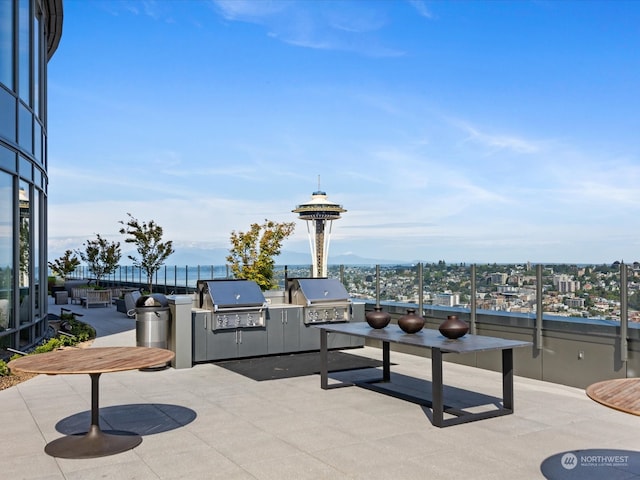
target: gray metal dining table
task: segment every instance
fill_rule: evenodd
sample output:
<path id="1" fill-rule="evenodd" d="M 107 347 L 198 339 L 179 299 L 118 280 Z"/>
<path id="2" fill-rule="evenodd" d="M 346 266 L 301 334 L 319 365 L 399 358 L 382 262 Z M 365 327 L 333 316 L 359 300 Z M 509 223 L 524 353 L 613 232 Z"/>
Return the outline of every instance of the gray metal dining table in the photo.
<path id="1" fill-rule="evenodd" d="M 356 385 L 432 408 L 432 425 L 443 427 L 511 414 L 514 412 L 513 374 L 513 349 L 531 346 L 531 342 L 512 340 L 486 336 L 469 334 L 454 340 L 446 338 L 437 330 L 425 328 L 416 333 L 410 334 L 404 332 L 398 326 L 393 324 L 381 329 L 373 329 L 365 322 L 353 322 L 349 323 L 330 323 L 313 326 L 320 330 L 321 388 L 325 390 L 347 386 Z M 476 412 L 471 412 L 445 405 L 443 379 L 443 353 L 465 354 L 484 352 L 501 350 L 502 362 L 502 405 L 491 410 Z M 382 342 L 382 377 L 368 380 L 361 380 L 350 383 L 329 384 L 328 369 L 328 335 L 332 333 L 349 335 Z M 432 399 L 423 398 L 386 387 L 391 381 L 390 343 L 429 349 L 431 354 L 431 373 Z M 445 419 L 445 413 L 452 416 Z"/>

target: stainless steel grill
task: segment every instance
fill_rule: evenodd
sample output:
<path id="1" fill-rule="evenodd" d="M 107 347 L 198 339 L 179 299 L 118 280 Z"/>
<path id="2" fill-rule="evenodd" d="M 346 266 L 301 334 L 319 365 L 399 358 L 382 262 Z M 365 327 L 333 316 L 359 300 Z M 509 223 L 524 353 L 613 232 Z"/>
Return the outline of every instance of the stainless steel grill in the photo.
<path id="1" fill-rule="evenodd" d="M 265 310 L 267 306 L 267 302 L 260 288 L 256 282 L 247 280 L 226 280 L 198 280 L 197 287 L 200 308 L 212 311 L 212 323 L 211 327 L 213 330 L 258 327 L 265 327 Z"/>
<path id="2" fill-rule="evenodd" d="M 348 293 L 345 288 L 337 279 L 325 278 L 294 278 L 288 280 L 289 303 L 303 306 L 303 323 L 308 324 L 312 323 L 347 322 L 351 320 L 351 302 Z"/>

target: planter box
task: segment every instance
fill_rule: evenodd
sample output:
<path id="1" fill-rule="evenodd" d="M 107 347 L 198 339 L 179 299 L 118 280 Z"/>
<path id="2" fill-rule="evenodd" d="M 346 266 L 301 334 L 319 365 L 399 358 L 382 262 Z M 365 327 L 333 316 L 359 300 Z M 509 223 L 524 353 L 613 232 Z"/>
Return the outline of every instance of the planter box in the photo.
<path id="1" fill-rule="evenodd" d="M 68 304 L 68 294 L 64 289 L 60 291 L 56 291 L 54 295 L 55 299 L 55 304 L 58 305 L 64 305 Z"/>

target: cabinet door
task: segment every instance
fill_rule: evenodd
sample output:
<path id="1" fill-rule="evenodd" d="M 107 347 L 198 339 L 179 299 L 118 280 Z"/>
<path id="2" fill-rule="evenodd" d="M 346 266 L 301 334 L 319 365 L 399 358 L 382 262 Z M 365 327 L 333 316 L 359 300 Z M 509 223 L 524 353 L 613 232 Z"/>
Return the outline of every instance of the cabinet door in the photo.
<path id="1" fill-rule="evenodd" d="M 353 339 L 358 339 L 359 337 L 352 336 L 333 332 L 329 332 L 328 337 L 328 348 L 337 349 L 348 348 L 354 345 Z"/>
<path id="2" fill-rule="evenodd" d="M 267 310 L 266 325 L 267 332 L 268 354 L 276 354 L 284 352 L 284 338 L 283 333 L 285 314 L 285 309 L 281 308 L 270 308 Z"/>
<path id="3" fill-rule="evenodd" d="M 300 320 L 300 351 L 315 350 L 319 350 L 320 346 L 320 330 L 310 325 L 305 324 Z"/>
<path id="4" fill-rule="evenodd" d="M 192 339 L 193 345 L 192 349 L 193 353 L 193 360 L 196 362 L 208 360 L 207 355 L 208 317 L 210 313 L 202 311 L 204 312 L 192 312 Z"/>
<path id="5" fill-rule="evenodd" d="M 302 308 L 288 308 L 283 311 L 284 315 L 283 328 L 283 352 L 296 352 L 300 350 L 300 342 L 301 314 Z"/>
<path id="6" fill-rule="evenodd" d="M 238 357 L 244 357 L 266 355 L 268 352 L 268 343 L 267 332 L 265 328 L 248 328 L 246 329 L 238 329 L 237 346 Z"/>
<path id="7" fill-rule="evenodd" d="M 237 334 L 237 330 L 208 330 L 207 337 L 207 360 L 217 360 L 235 358 L 238 356 Z"/>
<path id="8" fill-rule="evenodd" d="M 301 324 L 300 333 L 300 350 L 320 350 L 320 330 L 310 325 Z M 329 349 L 337 349 L 348 348 L 354 345 L 353 337 L 349 335 L 331 332 L 328 332 L 327 345 Z M 362 342 L 358 342 L 354 343 L 359 346 Z"/>

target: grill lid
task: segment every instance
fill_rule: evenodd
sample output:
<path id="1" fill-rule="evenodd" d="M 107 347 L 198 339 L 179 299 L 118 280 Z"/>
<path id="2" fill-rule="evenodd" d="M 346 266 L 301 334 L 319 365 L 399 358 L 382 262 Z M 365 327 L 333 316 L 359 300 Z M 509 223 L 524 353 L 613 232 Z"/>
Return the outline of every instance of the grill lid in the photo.
<path id="1" fill-rule="evenodd" d="M 298 279 L 292 279 L 292 298 L 299 297 L 301 293 L 304 299 L 304 303 L 308 306 L 319 303 L 336 302 L 349 302 L 349 295 L 346 289 L 339 280 L 331 278 L 300 278 Z M 292 303 L 301 303 L 299 298 Z"/>
<path id="2" fill-rule="evenodd" d="M 256 308 L 266 307 L 266 300 L 260 288 L 256 282 L 248 280 L 240 279 L 230 280 L 226 279 L 224 280 L 204 280 L 198 281 L 198 289 L 201 294 L 201 299 L 203 294 L 209 295 L 211 301 L 215 309 L 222 308 L 226 309 L 255 307 Z"/>

